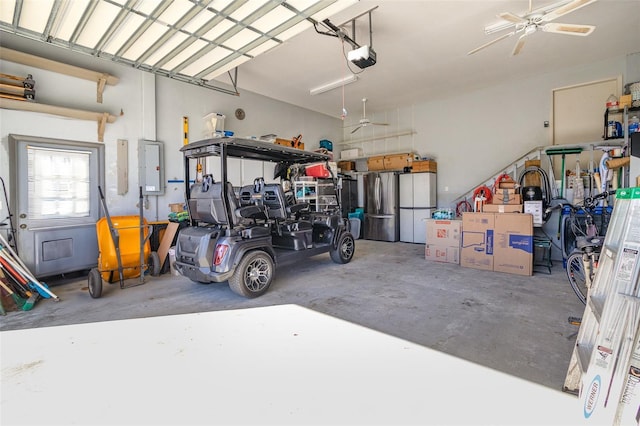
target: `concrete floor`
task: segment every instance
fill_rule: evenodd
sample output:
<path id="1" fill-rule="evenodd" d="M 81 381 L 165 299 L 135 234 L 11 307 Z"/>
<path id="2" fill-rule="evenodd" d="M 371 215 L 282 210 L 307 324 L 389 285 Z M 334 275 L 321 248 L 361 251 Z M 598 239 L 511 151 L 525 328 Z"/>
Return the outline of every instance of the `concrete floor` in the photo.
<path id="1" fill-rule="evenodd" d="M 0 331 L 83 323 L 286 304 L 296 304 L 355 323 L 558 390 L 562 389 L 578 328 L 568 323 L 568 316 L 581 316 L 584 308 L 570 288 L 561 264 L 555 261 L 551 274 L 537 273 L 529 277 L 464 268 L 457 265 L 425 261 L 424 245 L 357 240 L 355 258 L 345 266 L 333 263 L 327 254 L 313 257 L 297 267 L 279 269 L 268 293 L 256 299 L 245 299 L 231 292 L 226 283 L 203 285 L 169 274 L 147 278 L 144 285 L 121 290 L 117 284 L 104 284 L 102 299 L 92 299 L 88 293 L 86 276 L 80 274 L 46 282 L 61 301 L 41 299 L 31 311 L 13 311 L 0 318 Z M 137 283 L 137 278 L 126 283 Z"/>

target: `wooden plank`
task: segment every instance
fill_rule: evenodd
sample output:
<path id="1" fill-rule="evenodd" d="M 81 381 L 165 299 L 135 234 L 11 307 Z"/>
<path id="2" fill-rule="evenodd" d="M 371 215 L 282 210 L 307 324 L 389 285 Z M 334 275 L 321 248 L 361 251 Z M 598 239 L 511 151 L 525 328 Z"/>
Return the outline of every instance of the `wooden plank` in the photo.
<path id="1" fill-rule="evenodd" d="M 101 121 L 104 113 L 108 115 L 106 122 L 110 123 L 114 123 L 118 117 L 107 113 L 88 111 L 38 103 L 17 101 L 3 98 L 4 99 L 0 99 L 0 108 L 52 114 L 72 118 L 93 121 Z"/>
<path id="2" fill-rule="evenodd" d="M 158 253 L 160 260 L 160 266 L 164 265 L 165 260 L 168 254 L 169 249 L 177 232 L 179 227 L 179 223 L 175 222 L 169 222 L 165 231 L 161 242 L 158 249 Z"/>
<path id="3" fill-rule="evenodd" d="M 59 62 L 43 58 L 22 52 L 0 47 L 0 57 L 5 60 L 35 67 L 92 81 L 99 82 L 103 77 L 107 85 L 115 85 L 120 81 L 117 77 L 97 71 L 87 69 Z"/>

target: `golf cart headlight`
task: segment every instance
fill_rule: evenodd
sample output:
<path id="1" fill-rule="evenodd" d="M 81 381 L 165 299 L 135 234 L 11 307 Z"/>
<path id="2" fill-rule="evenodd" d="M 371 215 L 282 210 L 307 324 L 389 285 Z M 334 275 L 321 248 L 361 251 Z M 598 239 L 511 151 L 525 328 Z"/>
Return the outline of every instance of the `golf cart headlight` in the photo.
<path id="1" fill-rule="evenodd" d="M 217 266 L 221 264 L 224 258 L 229 247 L 228 245 L 224 244 L 218 244 L 215 249 L 214 258 L 214 265 Z"/>

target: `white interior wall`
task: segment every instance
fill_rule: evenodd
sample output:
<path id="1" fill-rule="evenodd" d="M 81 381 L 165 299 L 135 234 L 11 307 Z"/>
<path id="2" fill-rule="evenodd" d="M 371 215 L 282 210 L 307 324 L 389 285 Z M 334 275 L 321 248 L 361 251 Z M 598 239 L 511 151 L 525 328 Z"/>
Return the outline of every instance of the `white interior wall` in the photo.
<path id="1" fill-rule="evenodd" d="M 178 150 L 183 144 L 183 116 L 189 117 L 189 141 L 201 140 L 207 129 L 203 117 L 214 111 L 225 115 L 225 130 L 233 131 L 235 136 L 252 138 L 268 134 L 275 134 L 284 139 L 290 139 L 300 134 L 307 150 L 319 149 L 319 140 L 326 139 L 336 142 L 341 136 L 341 120 L 241 90 L 240 96 L 232 96 L 207 89 L 165 78 L 157 78 L 157 138 L 165 143 L 166 162 L 165 166 L 167 179 L 171 181 L 179 181 L 183 179 L 183 159 Z M 273 165 L 262 166 L 254 161 L 235 161 L 228 172 L 228 178 L 236 186 L 250 184 L 255 177 L 263 177 L 268 181 L 273 180 Z M 164 203 L 175 203 L 184 201 L 182 182 L 168 184 Z M 219 178 L 218 159 L 212 159 L 206 171 L 213 174 L 215 179 Z M 234 115 L 236 108 L 242 108 L 247 116 L 243 120 L 238 120 Z M 195 177 L 195 171 L 191 171 L 191 176 Z"/>
<path id="2" fill-rule="evenodd" d="M 102 105 L 96 102 L 97 83 L 28 66 L 0 60 L 0 72 L 20 76 L 32 74 L 35 81 L 36 101 L 40 103 L 99 112 L 108 112 L 117 117 L 116 122 L 106 124 L 104 135 L 105 155 L 105 178 L 106 186 L 104 190 L 109 210 L 112 215 L 129 214 L 137 214 L 136 206 L 138 199 L 137 183 L 137 168 L 136 141 L 143 135 L 143 108 L 140 72 L 130 68 L 126 68 L 109 62 L 88 58 L 81 55 L 64 55 L 62 61 L 67 63 L 109 73 L 121 79 L 116 86 L 105 86 Z M 0 109 L 0 173 L 10 191 L 10 177 L 8 173 L 8 134 L 16 134 L 99 143 L 97 121 L 80 120 L 41 113 Z M 129 192 L 121 197 L 117 195 L 117 182 L 116 143 L 118 139 L 129 140 L 128 166 L 129 170 Z M 0 211 L 0 218 L 5 218 L 7 214 L 6 205 Z"/>
<path id="3" fill-rule="evenodd" d="M 36 95 L 39 102 L 97 111 L 108 111 L 118 116 L 117 122 L 106 125 L 105 140 L 106 195 L 111 214 L 137 214 L 138 190 L 137 140 L 155 136 L 165 144 L 165 177 L 169 180 L 182 180 L 182 157 L 178 154 L 182 141 L 182 115 L 190 118 L 190 140 L 199 140 L 205 129 L 202 117 L 211 111 L 226 114 L 225 129 L 234 131 L 237 136 L 259 136 L 271 132 L 288 139 L 301 133 L 307 149 L 316 149 L 320 139 L 333 140 L 336 151 L 360 146 L 366 155 L 413 150 L 422 156 L 435 158 L 438 163 L 438 207 L 452 207 L 451 202 L 531 149 L 551 143 L 551 128 L 543 128 L 543 122 L 551 119 L 551 91 L 556 88 L 623 75 L 623 83 L 640 80 L 637 68 L 638 54 L 537 76 L 473 92 L 454 94 L 448 99 L 431 100 L 367 116 L 374 121 L 388 122 L 389 126 L 364 128 L 352 135 L 350 126 L 341 133 L 341 120 L 244 91 L 237 97 L 161 77 L 155 78 L 149 74 L 116 64 L 61 50 L 60 55 L 67 63 L 108 72 L 121 78 L 118 85 L 106 87 L 103 104 L 95 103 L 96 83 L 0 60 L 0 72 L 21 75 L 31 72 L 36 80 Z M 0 114 L 0 174 L 9 186 L 7 137 L 9 133 L 97 142 L 97 123 L 64 118 L 50 115 L 1 109 Z M 165 196 L 151 197 L 144 214 L 151 220 L 166 218 L 169 203 L 183 202 L 182 185 L 168 184 Z M 115 144 L 118 139 L 129 140 L 129 193 L 117 196 Z M 270 170 L 245 170 L 247 166 L 239 165 L 230 173 L 244 184 L 260 173 L 267 178 Z M 343 135 L 345 141 L 395 134 L 414 130 L 416 134 L 352 144 L 340 145 Z M 363 111 L 350 111 L 345 125 L 357 123 Z M 28 51 L 45 56 L 44 46 L 33 44 L 28 46 Z M 233 116 L 238 107 L 245 109 L 246 117 L 242 122 Z M 5 206 L 0 204 L 0 220 L 7 215 Z M 155 129 L 149 118 L 156 118 Z"/>
<path id="4" fill-rule="evenodd" d="M 452 202 L 536 147 L 551 145 L 552 127 L 545 128 L 544 121 L 549 121 L 552 126 L 552 89 L 623 75 L 627 72 L 627 58 L 621 57 L 605 61 L 531 77 L 468 93 L 455 93 L 455 82 L 452 82 L 452 97 L 445 99 L 436 99 L 375 114 L 367 114 L 371 121 L 388 122 L 389 126 L 374 126 L 364 128 L 352 135 L 351 128 L 344 129 L 344 142 L 340 149 L 361 148 L 366 156 L 389 152 L 414 151 L 421 156 L 434 158 L 438 164 L 438 208 L 455 207 Z M 401 133 L 410 130 L 416 131 L 414 135 L 357 143 L 359 139 Z M 359 119 L 350 115 L 347 126 Z M 606 99 L 602 99 L 603 111 Z"/>
<path id="5" fill-rule="evenodd" d="M 138 214 L 138 141 L 142 139 L 155 139 L 164 143 L 165 179 L 183 179 L 182 158 L 179 150 L 183 143 L 182 116 L 190 117 L 190 141 L 200 140 L 205 129 L 202 118 L 208 112 L 220 112 L 227 116 L 224 128 L 235 131 L 236 136 L 257 136 L 274 133 L 286 139 L 302 133 L 306 149 L 318 149 L 320 139 L 338 140 L 341 135 L 339 120 L 258 95 L 242 91 L 240 96 L 233 96 L 150 74 L 117 64 L 62 50 L 56 53 L 59 61 L 112 74 L 121 79 L 116 86 L 106 86 L 102 105 L 96 102 L 96 83 L 40 69 L 0 60 L 0 72 L 20 76 L 32 74 L 36 82 L 36 102 L 94 111 L 106 111 L 117 116 L 116 122 L 106 125 L 104 137 L 105 153 L 105 195 L 110 214 L 116 215 Z M 0 109 L 0 174 L 10 191 L 11 182 L 8 173 L 8 134 L 18 134 L 98 143 L 98 122 L 71 119 L 47 114 Z M 182 184 L 167 184 L 165 195 L 145 197 L 144 213 L 147 220 L 165 220 L 169 212 L 169 204 L 184 201 Z M 116 142 L 120 139 L 128 140 L 128 193 L 117 195 L 117 183 Z M 5 46 L 50 58 L 52 53 L 45 51 L 46 46 L 21 39 L 19 45 Z M 2 195 L 0 199 L 0 223 L 9 215 Z M 247 112 L 244 121 L 235 120 L 234 110 L 240 106 Z M 272 167 L 255 173 L 273 176 Z M 246 179 L 254 180 L 254 172 L 246 170 Z"/>

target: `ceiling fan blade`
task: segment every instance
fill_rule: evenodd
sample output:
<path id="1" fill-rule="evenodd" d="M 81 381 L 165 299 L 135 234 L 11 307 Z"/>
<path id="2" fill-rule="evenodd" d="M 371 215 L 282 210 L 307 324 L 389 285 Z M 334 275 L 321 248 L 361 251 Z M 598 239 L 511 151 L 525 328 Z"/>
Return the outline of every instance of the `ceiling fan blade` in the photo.
<path id="1" fill-rule="evenodd" d="M 510 12 L 506 12 L 496 15 L 500 18 L 506 21 L 511 22 L 516 24 L 520 24 L 520 23 L 524 24 L 528 22 L 527 20 L 521 17 Z"/>
<path id="2" fill-rule="evenodd" d="M 387 126 L 390 124 L 386 123 L 372 122 L 368 124 L 382 126 Z"/>
<path id="3" fill-rule="evenodd" d="M 514 35 L 517 32 L 513 31 L 511 32 L 503 35 L 475 49 L 471 50 L 468 54 L 469 55 L 473 54 L 487 47 L 504 39 Z"/>
<path id="4" fill-rule="evenodd" d="M 555 9 L 541 17 L 542 22 L 549 22 L 557 18 L 567 14 L 587 5 L 596 1 L 597 0 L 574 0 L 565 5 Z"/>
<path id="5" fill-rule="evenodd" d="M 525 38 L 527 35 L 527 33 L 523 33 L 519 38 L 518 41 L 514 47 L 513 51 L 512 52 L 512 56 L 519 54 L 523 47 L 525 43 Z"/>
<path id="6" fill-rule="evenodd" d="M 355 129 L 351 131 L 351 135 L 352 134 L 359 130 L 362 126 L 360 125 L 355 128 Z"/>
<path id="7" fill-rule="evenodd" d="M 595 26 L 589 25 L 563 24 L 565 23 L 547 23 L 542 28 L 543 31 L 547 32 L 571 35 L 582 36 L 586 36 L 590 34 L 595 30 Z"/>

